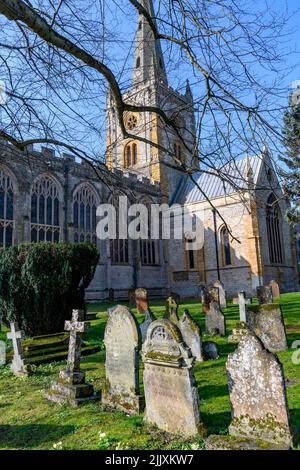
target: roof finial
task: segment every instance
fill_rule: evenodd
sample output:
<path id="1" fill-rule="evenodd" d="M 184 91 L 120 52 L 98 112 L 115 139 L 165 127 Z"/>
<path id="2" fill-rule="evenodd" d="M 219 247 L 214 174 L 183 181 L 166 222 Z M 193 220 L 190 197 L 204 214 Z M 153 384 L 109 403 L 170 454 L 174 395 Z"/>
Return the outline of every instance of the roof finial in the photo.
<path id="1" fill-rule="evenodd" d="M 249 183 L 252 182 L 253 182 L 253 171 L 252 166 L 250 161 L 250 157 L 248 153 L 247 152 L 246 159 L 246 176 Z"/>
<path id="2" fill-rule="evenodd" d="M 266 141 L 264 138 L 263 142 L 263 146 L 262 155 L 263 157 L 268 155 L 269 153 L 269 149 Z"/>
<path id="3" fill-rule="evenodd" d="M 193 98 L 192 91 L 190 86 L 189 79 L 187 79 L 186 82 L 186 88 L 185 95 L 188 100 L 192 102 L 193 102 Z"/>

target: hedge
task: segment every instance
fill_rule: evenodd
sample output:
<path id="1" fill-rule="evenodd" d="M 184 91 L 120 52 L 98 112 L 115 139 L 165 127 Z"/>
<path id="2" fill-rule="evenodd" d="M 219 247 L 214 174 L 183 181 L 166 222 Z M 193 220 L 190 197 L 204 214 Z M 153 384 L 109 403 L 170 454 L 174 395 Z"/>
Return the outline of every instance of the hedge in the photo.
<path id="1" fill-rule="evenodd" d="M 93 278 L 99 257 L 96 247 L 90 243 L 81 243 L 77 244 L 42 242 L 41 243 L 23 244 L 0 249 L 0 317 L 3 323 L 8 326 L 10 321 L 18 321 L 20 328 L 24 331 L 26 336 L 35 336 L 63 331 L 65 320 L 71 318 L 72 308 L 84 308 L 84 301 L 85 289 Z"/>

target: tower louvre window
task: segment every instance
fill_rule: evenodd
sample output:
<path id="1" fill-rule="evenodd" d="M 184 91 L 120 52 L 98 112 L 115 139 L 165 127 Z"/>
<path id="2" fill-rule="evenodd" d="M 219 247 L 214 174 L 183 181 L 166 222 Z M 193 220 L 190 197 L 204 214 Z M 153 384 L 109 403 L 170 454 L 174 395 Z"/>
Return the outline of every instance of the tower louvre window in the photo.
<path id="1" fill-rule="evenodd" d="M 177 142 L 175 142 L 173 147 L 174 149 L 174 154 L 175 158 L 181 162 L 183 162 L 184 161 L 183 150 L 181 143 Z"/>
<path id="2" fill-rule="evenodd" d="M 139 56 L 136 60 L 136 68 L 139 68 L 140 67 L 140 63 L 141 61 Z"/>
<path id="3" fill-rule="evenodd" d="M 125 146 L 124 153 L 124 168 L 129 168 L 129 167 L 134 165 L 137 163 L 138 155 L 138 151 L 136 142 L 132 141 L 134 142 L 130 142 Z"/>

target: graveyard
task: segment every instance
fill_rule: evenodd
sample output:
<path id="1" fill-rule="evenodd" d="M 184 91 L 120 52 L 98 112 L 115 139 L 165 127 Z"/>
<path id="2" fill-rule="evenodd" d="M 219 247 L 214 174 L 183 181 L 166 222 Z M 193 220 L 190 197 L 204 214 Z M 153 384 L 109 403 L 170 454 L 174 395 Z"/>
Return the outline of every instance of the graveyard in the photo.
<path id="1" fill-rule="evenodd" d="M 67 403 L 63 404 L 48 401 L 45 396 L 66 366 L 66 360 L 30 365 L 31 375 L 18 377 L 12 373 L 9 366 L 0 366 L 0 449 L 34 449 L 67 450 L 100 449 L 110 450 L 153 449 L 200 450 L 205 448 L 204 437 L 200 433 L 190 436 L 183 433 L 169 433 L 144 419 L 143 398 L 144 388 L 142 371 L 146 363 L 151 378 L 153 364 L 150 354 L 145 361 L 139 360 L 140 375 L 138 387 L 141 400 L 134 401 L 134 414 L 130 408 L 121 410 L 110 408 L 109 392 L 105 387 L 106 382 L 105 357 L 109 354 L 108 341 L 105 337 L 105 330 L 108 319 L 108 311 L 116 304 L 88 304 L 88 311 L 96 313 L 96 318 L 90 321 L 89 330 L 79 322 L 85 347 L 89 347 L 97 352 L 81 357 L 81 370 L 83 374 L 75 381 L 89 385 L 88 393 L 106 390 L 107 398 L 101 401 L 95 400 L 86 401 L 76 408 Z M 202 341 L 214 341 L 218 347 L 219 358 L 214 360 L 196 361 L 194 365 L 194 373 L 200 401 L 200 419 L 208 435 L 227 436 L 231 418 L 230 404 L 225 364 L 229 354 L 237 350 L 238 344 L 227 341 L 239 322 L 239 306 L 231 301 L 227 301 L 227 308 L 222 309 L 226 323 L 226 336 L 206 336 L 205 317 L 199 300 L 181 300 L 179 307 L 179 317 L 186 315 L 185 308 L 202 329 Z M 281 305 L 287 337 L 288 350 L 276 353 L 283 366 L 291 425 L 296 432 L 300 433 L 300 353 L 291 347 L 293 342 L 299 338 L 300 330 L 300 293 L 288 293 L 274 299 L 274 304 Z M 158 320 L 165 314 L 165 299 L 150 301 L 151 311 Z M 144 319 L 144 314 L 138 313 L 135 307 L 129 306 L 140 324 Z M 11 341 L 6 339 L 8 330 L 3 326 L 0 336 L 11 347 Z M 118 325 L 110 325 L 110 333 L 115 328 L 116 334 L 123 334 Z M 129 375 L 124 357 L 120 367 Z M 257 299 L 253 299 L 253 309 L 259 309 Z M 300 449 L 298 438 L 293 448 Z M 63 378 L 67 384 L 68 378 L 65 372 Z M 117 302 L 122 305 L 128 306 L 127 302 Z M 109 317 L 113 319 L 113 309 Z"/>

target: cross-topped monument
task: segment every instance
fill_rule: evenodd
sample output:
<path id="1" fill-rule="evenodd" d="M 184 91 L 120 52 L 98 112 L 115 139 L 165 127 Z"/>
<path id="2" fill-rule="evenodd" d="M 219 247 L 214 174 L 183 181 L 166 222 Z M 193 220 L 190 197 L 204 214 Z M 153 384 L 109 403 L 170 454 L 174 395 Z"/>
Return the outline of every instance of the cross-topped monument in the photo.
<path id="1" fill-rule="evenodd" d="M 179 319 L 178 314 L 178 304 L 174 298 L 175 297 L 170 296 L 167 298 L 166 305 L 166 313 L 165 317 L 170 320 L 176 323 L 178 323 Z"/>
<path id="2" fill-rule="evenodd" d="M 10 332 L 6 334 L 8 339 L 12 340 L 13 348 L 14 353 L 12 362 L 11 367 L 12 372 L 17 376 L 27 376 L 30 372 L 30 368 L 26 361 L 23 357 L 22 352 L 21 340 L 22 336 L 22 331 L 20 330 L 17 322 L 10 322 Z"/>
<path id="3" fill-rule="evenodd" d="M 59 374 L 59 380 L 53 382 L 51 388 L 46 394 L 46 398 L 52 401 L 60 403 L 67 402 L 73 406 L 77 406 L 84 401 L 98 398 L 94 393 L 93 386 L 85 383 L 85 373 L 80 370 L 81 343 L 82 341 L 81 334 L 88 330 L 90 323 L 82 321 L 84 317 L 84 310 L 73 310 L 72 319 L 65 322 L 65 330 L 70 332 L 69 347 L 67 363 L 66 369 L 61 370 Z"/>
<path id="4" fill-rule="evenodd" d="M 71 375 L 75 376 L 76 374 L 80 373 L 80 366 L 81 344 L 82 343 L 81 334 L 85 332 L 89 329 L 90 325 L 88 322 L 83 322 L 84 316 L 84 310 L 73 310 L 72 317 L 70 321 L 65 321 L 65 330 L 70 332 L 69 346 L 67 364 L 65 375 L 71 377 Z M 72 383 L 79 383 L 77 382 L 73 380 Z"/>

